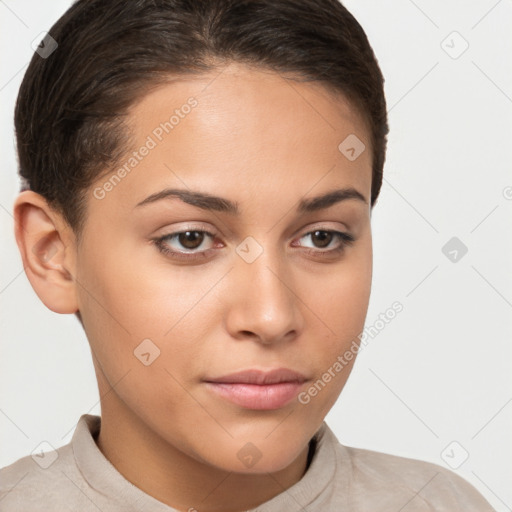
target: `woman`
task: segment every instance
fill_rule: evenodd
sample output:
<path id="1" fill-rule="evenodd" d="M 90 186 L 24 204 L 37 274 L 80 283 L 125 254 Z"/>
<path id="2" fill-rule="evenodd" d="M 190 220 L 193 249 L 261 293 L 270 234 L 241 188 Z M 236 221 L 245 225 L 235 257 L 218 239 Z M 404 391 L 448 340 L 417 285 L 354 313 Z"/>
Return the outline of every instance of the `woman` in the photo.
<path id="1" fill-rule="evenodd" d="M 250 509 L 264 512 L 306 510 L 492 510 L 476 490 L 453 473 L 433 464 L 342 446 L 323 420 L 345 386 L 361 343 L 372 280 L 371 214 L 381 187 L 388 128 L 382 75 L 364 32 L 347 10 L 335 1 L 94 1 L 79 0 L 59 19 L 37 49 L 20 88 L 15 118 L 23 189 L 15 202 L 16 236 L 28 278 L 39 297 L 51 311 L 78 315 L 90 343 L 101 399 L 102 416 L 82 415 L 71 442 L 55 451 L 25 457 L 2 470 L 1 498 L 5 510 L 184 510 L 236 512 Z"/>

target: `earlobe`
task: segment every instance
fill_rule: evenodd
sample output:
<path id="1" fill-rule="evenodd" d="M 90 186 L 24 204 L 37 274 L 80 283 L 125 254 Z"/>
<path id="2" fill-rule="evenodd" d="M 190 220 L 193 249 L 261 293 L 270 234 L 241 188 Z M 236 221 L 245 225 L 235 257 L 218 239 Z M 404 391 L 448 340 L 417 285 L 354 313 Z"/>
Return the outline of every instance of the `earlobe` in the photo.
<path id="1" fill-rule="evenodd" d="M 16 240 L 22 259 L 26 274 L 34 290 L 43 303 L 53 312 L 71 314 L 78 311 L 76 295 L 75 274 L 75 252 L 76 248 L 72 231 L 59 213 L 52 209 L 42 196 L 32 191 L 23 191 L 17 197 L 14 204 L 15 234 Z"/>

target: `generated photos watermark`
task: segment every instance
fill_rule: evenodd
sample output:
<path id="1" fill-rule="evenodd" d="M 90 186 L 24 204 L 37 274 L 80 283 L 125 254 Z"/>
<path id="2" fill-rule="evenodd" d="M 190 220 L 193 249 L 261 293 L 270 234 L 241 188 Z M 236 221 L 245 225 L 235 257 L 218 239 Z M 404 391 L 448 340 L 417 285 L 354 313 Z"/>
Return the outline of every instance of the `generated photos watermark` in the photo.
<path id="1" fill-rule="evenodd" d="M 306 405 L 324 389 L 356 356 L 361 349 L 367 345 L 369 341 L 377 336 L 399 313 L 403 311 L 403 304 L 396 300 L 384 313 L 380 313 L 378 318 L 373 324 L 366 326 L 360 334 L 352 342 L 350 348 L 337 358 L 329 368 L 323 373 L 321 377 L 306 390 L 298 394 L 298 399 L 299 403 Z"/>
<path id="2" fill-rule="evenodd" d="M 179 108 L 175 109 L 173 114 L 166 120 L 153 129 L 152 133 L 147 136 L 144 144 L 129 157 L 124 164 L 117 169 L 102 185 L 94 188 L 93 195 L 96 199 L 101 200 L 111 191 L 155 148 L 159 143 L 163 141 L 165 136 L 172 132 L 180 123 L 198 104 L 197 98 L 189 97 L 187 101 Z"/>

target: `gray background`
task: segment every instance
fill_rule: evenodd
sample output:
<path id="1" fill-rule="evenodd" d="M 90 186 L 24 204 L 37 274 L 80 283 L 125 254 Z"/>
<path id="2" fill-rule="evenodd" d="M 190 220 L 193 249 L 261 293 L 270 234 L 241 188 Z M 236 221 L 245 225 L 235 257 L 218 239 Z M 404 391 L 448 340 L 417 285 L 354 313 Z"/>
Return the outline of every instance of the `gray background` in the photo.
<path id="1" fill-rule="evenodd" d="M 341 443 L 425 460 L 449 467 L 471 482 L 498 511 L 512 510 L 512 435 L 512 359 L 511 355 L 512 262 L 512 151 L 512 72 L 510 62 L 512 51 L 512 1 L 353 0 L 344 2 L 365 29 L 385 75 L 391 132 L 382 193 L 372 217 L 374 240 L 374 281 L 366 325 L 371 325 L 397 300 L 405 309 L 373 337 L 361 353 L 344 392 L 326 419 Z M 51 313 L 38 299 L 25 276 L 13 235 L 12 205 L 18 189 L 12 117 L 16 94 L 32 53 L 31 42 L 39 39 L 71 4 L 66 0 L 48 2 L 0 0 L 0 31 L 2 66 L 0 81 L 1 120 L 0 229 L 2 256 L 0 270 L 1 351 L 0 366 L 0 468 L 33 451 L 43 440 L 57 447 L 69 442 L 78 418 L 84 413 L 100 414 L 99 398 L 87 340 L 75 316 Z M 442 249 L 455 236 L 455 245 Z M 462 256 L 463 243 L 469 252 Z"/>

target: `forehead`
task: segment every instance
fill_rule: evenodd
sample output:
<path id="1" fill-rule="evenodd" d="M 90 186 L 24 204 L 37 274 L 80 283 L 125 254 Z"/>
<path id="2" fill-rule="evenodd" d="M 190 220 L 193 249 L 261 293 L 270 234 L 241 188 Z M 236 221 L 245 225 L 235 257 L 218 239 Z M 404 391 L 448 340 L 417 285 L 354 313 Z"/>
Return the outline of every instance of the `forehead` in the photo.
<path id="1" fill-rule="evenodd" d="M 126 171 L 113 196 L 131 207 L 165 186 L 191 188 L 230 197 L 242 204 L 258 193 L 273 197 L 275 193 L 303 195 L 313 188 L 324 189 L 328 186 L 355 186 L 369 199 L 371 180 L 371 155 L 369 133 L 362 117 L 354 106 L 341 95 L 329 91 L 319 82 L 300 82 L 280 74 L 239 64 L 231 64 L 200 76 L 187 77 L 156 87 L 140 99 L 128 112 L 127 123 L 132 134 L 132 143 L 124 161 Z M 343 152 L 345 140 L 357 141 L 367 147 L 356 160 L 350 159 Z"/>

